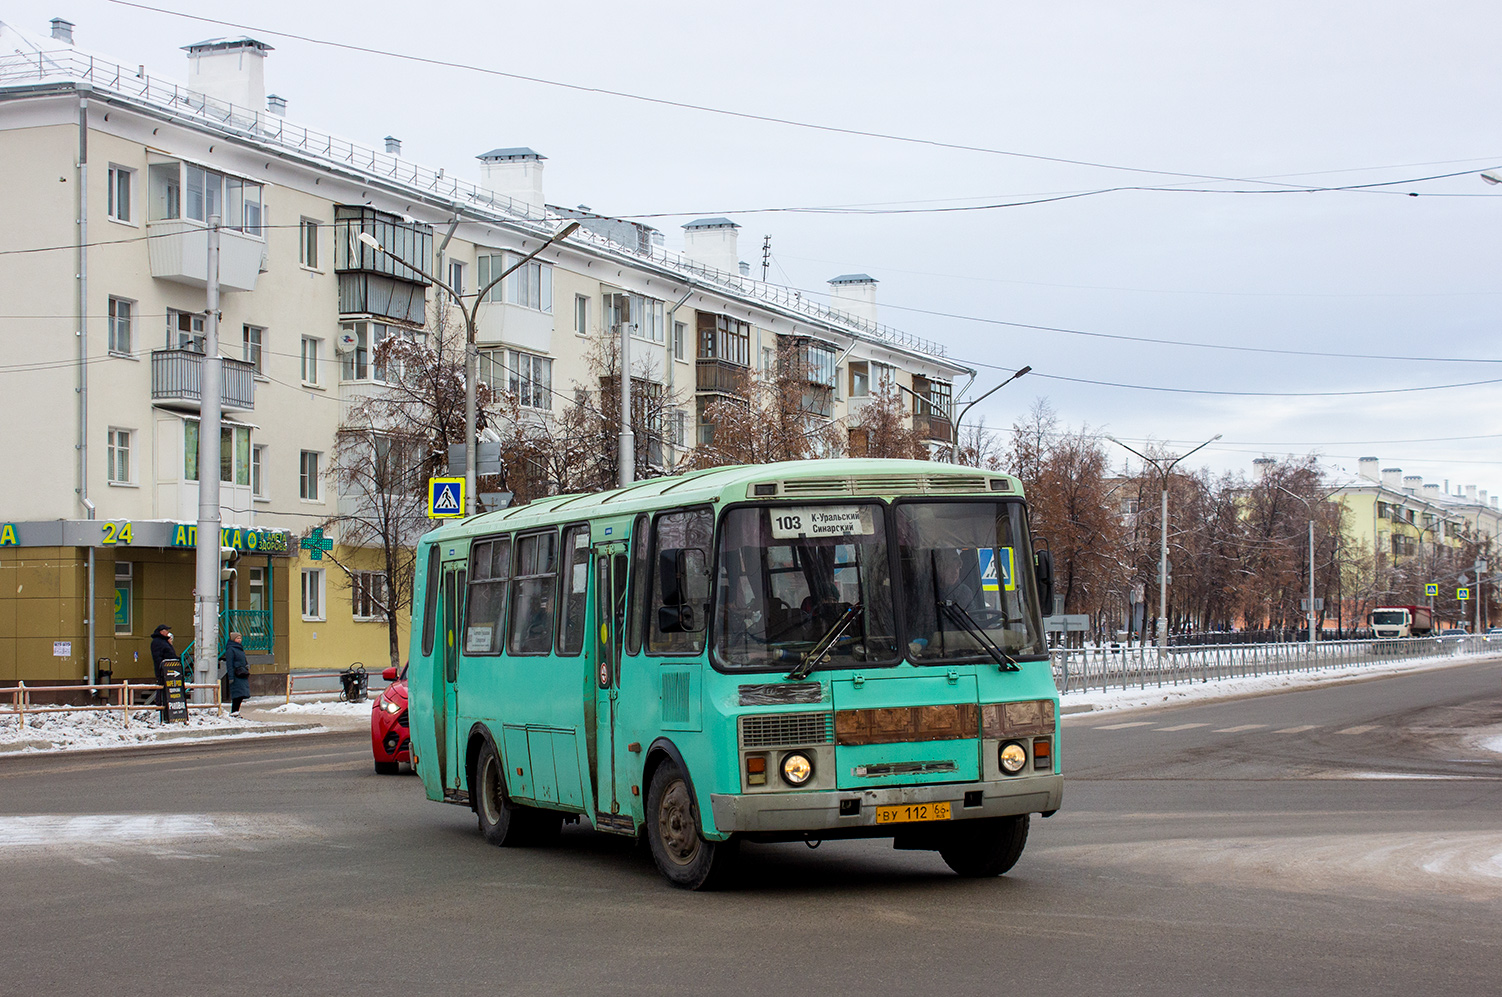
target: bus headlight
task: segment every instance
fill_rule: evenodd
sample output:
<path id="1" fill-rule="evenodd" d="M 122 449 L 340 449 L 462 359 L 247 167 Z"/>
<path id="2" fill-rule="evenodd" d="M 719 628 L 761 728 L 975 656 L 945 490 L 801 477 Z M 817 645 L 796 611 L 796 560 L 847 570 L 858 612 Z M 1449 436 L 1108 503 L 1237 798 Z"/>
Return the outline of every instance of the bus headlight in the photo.
<path id="1" fill-rule="evenodd" d="M 813 773 L 813 765 L 811 759 L 806 755 L 800 752 L 793 752 L 784 757 L 781 764 L 781 771 L 784 781 L 793 786 L 800 786 L 808 782 Z"/>
<path id="2" fill-rule="evenodd" d="M 1027 753 L 1023 746 L 1016 742 L 1008 742 L 1000 748 L 998 760 L 1001 768 L 1007 775 L 1014 775 L 1021 771 L 1027 763 Z"/>

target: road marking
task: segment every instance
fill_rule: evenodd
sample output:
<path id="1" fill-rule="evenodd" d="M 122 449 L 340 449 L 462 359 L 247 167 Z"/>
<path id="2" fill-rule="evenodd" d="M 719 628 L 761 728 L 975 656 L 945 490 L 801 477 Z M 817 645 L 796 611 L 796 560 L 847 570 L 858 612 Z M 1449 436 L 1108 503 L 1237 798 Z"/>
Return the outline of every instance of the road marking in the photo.
<path id="1" fill-rule="evenodd" d="M 1310 730 L 1317 729 L 1321 725 L 1300 725 L 1276 730 L 1271 733 L 1280 734 L 1291 734 L 1302 733 Z"/>
<path id="2" fill-rule="evenodd" d="M 1269 725 L 1261 724 L 1245 724 L 1242 725 L 1219 729 L 1213 731 L 1219 733 L 1232 733 L 1265 728 Z"/>
<path id="3" fill-rule="evenodd" d="M 1362 734 L 1379 729 L 1379 725 L 1359 725 L 1337 731 L 1338 734 L 1351 735 L 1357 735 Z"/>
<path id="4" fill-rule="evenodd" d="M 1151 726 L 1152 722 L 1128 722 L 1091 728 L 1095 730 L 1115 730 L 1147 726 Z"/>
<path id="5" fill-rule="evenodd" d="M 1156 728 L 1153 730 L 1156 732 L 1173 732 L 1209 726 L 1209 723 L 1186 723 L 1173 726 Z"/>

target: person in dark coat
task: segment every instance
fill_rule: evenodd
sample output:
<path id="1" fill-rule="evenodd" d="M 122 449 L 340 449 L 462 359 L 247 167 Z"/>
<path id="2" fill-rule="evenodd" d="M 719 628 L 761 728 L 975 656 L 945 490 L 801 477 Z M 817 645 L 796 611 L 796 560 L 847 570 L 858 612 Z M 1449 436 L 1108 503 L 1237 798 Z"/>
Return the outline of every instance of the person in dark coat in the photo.
<path id="1" fill-rule="evenodd" d="M 165 679 L 164 670 L 165 662 L 178 660 L 178 654 L 172 644 L 173 635 L 169 626 L 163 623 L 152 631 L 151 652 L 156 684 L 160 687 L 164 686 Z M 165 718 L 166 702 L 165 689 L 157 693 L 157 701 L 161 706 Z"/>
<path id="2" fill-rule="evenodd" d="M 231 714 L 238 713 L 241 705 L 249 695 L 249 683 L 250 669 L 242 644 L 242 635 L 238 632 L 231 632 L 228 636 L 223 656 L 231 701 Z"/>

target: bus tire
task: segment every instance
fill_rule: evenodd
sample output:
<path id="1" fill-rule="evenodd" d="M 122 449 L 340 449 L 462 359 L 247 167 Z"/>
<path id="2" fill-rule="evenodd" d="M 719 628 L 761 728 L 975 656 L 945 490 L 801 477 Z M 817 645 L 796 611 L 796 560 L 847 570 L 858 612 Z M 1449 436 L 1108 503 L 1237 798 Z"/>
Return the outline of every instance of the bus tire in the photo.
<path id="1" fill-rule="evenodd" d="M 1003 874 L 1013 867 L 1022 854 L 1028 835 L 1030 816 L 1023 814 L 1014 816 L 965 820 L 950 829 L 939 849 L 940 856 L 957 875 L 970 878 L 994 877 Z"/>
<path id="2" fill-rule="evenodd" d="M 525 816 L 506 796 L 503 772 L 504 768 L 493 744 L 486 740 L 476 762 L 474 785 L 474 801 L 481 835 L 492 845 L 510 847 L 525 844 L 528 837 Z"/>
<path id="3" fill-rule="evenodd" d="M 665 759 L 653 773 L 647 797 L 646 836 L 655 864 L 664 877 L 675 886 L 690 890 L 713 889 L 724 884 L 734 864 L 737 842 L 733 839 L 723 842 L 705 840 L 688 780 L 676 762 Z"/>

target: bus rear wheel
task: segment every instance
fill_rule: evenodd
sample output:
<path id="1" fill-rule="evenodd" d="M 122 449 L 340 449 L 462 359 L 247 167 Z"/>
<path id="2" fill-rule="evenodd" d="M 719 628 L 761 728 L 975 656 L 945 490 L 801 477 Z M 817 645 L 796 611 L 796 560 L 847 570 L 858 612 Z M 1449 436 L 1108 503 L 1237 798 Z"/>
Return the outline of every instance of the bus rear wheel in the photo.
<path id="1" fill-rule="evenodd" d="M 959 876 L 972 878 L 993 877 L 1003 874 L 1013 867 L 1022 854 L 1028 835 L 1030 816 L 1024 814 L 1015 816 L 966 820 L 950 828 L 938 852 L 948 866 Z"/>
<path id="2" fill-rule="evenodd" d="M 735 840 L 716 842 L 705 840 L 686 776 L 675 762 L 665 761 L 654 771 L 647 797 L 646 834 L 654 861 L 662 875 L 677 887 L 695 890 L 716 888 L 725 882 L 733 866 L 737 849 Z"/>
<path id="3" fill-rule="evenodd" d="M 511 802 L 506 795 L 502 763 L 493 745 L 488 742 L 482 748 L 476 763 L 474 782 L 474 802 L 481 833 L 488 843 L 498 846 L 512 847 L 528 843 L 528 828 L 524 810 Z"/>

